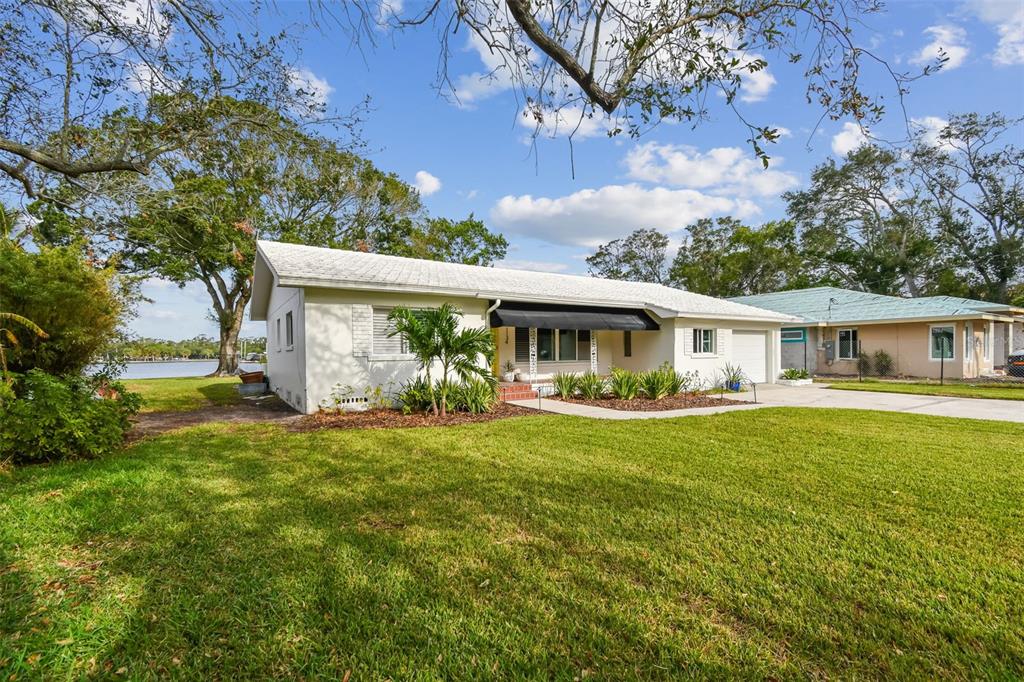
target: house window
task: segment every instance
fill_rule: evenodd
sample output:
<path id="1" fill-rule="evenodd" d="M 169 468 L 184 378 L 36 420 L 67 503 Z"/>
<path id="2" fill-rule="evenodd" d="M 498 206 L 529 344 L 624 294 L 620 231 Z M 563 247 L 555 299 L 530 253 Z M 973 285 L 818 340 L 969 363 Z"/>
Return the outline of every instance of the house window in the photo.
<path id="1" fill-rule="evenodd" d="M 294 343 L 294 336 L 293 313 L 290 311 L 286 313 L 285 322 L 286 346 L 288 350 L 292 350 Z"/>
<path id="2" fill-rule="evenodd" d="M 954 326 L 936 326 L 930 328 L 930 359 L 934 360 L 949 359 L 954 359 Z"/>
<path id="3" fill-rule="evenodd" d="M 548 329 L 537 329 L 537 360 L 542 362 L 545 361 L 555 361 L 554 330 Z"/>
<path id="4" fill-rule="evenodd" d="M 542 362 L 576 362 L 582 353 L 589 353 L 590 331 L 584 331 L 557 329 L 537 329 L 537 361 Z M 529 361 L 529 329 L 517 327 L 515 331 L 515 354 L 516 362 L 525 363 Z"/>
<path id="5" fill-rule="evenodd" d="M 276 320 L 275 344 L 277 352 L 280 352 L 282 348 L 281 339 L 281 321 L 279 317 Z"/>
<path id="6" fill-rule="evenodd" d="M 577 346 L 577 330 L 557 330 L 558 346 L 558 357 L 559 361 L 576 361 L 578 357 Z"/>
<path id="7" fill-rule="evenodd" d="M 781 341 L 784 343 L 806 342 L 806 330 L 802 328 L 783 328 L 781 331 Z"/>
<path id="8" fill-rule="evenodd" d="M 851 360 L 856 359 L 859 348 L 858 333 L 858 329 L 840 329 L 838 332 L 839 347 L 838 358 L 841 360 Z"/>
<path id="9" fill-rule="evenodd" d="M 632 340 L 631 331 L 626 330 L 623 334 L 624 352 L 624 357 L 632 357 Z"/>
<path id="10" fill-rule="evenodd" d="M 712 329 L 693 329 L 693 354 L 711 354 L 715 353 L 716 330 Z"/>
<path id="11" fill-rule="evenodd" d="M 403 335 L 389 336 L 395 329 L 394 323 L 387 318 L 391 312 L 392 308 L 373 307 L 373 314 L 372 354 L 377 355 L 404 355 L 409 353 L 407 341 Z"/>

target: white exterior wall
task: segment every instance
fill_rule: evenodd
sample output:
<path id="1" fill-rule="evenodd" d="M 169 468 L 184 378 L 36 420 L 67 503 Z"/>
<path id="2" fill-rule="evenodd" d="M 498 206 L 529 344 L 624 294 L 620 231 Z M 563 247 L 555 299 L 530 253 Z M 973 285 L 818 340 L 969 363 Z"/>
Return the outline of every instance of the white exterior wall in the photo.
<path id="1" fill-rule="evenodd" d="M 305 356 L 306 344 L 303 301 L 304 291 L 298 288 L 274 287 L 271 291 L 267 315 L 267 375 L 271 390 L 298 411 L 305 412 L 308 408 L 305 391 L 306 375 Z M 293 345 L 289 348 L 286 342 L 286 315 L 289 311 L 293 315 Z M 280 320 L 280 344 L 277 338 L 277 321 Z"/>
<path id="2" fill-rule="evenodd" d="M 309 288 L 305 290 L 305 365 L 307 369 L 305 385 L 305 413 L 315 413 L 322 401 L 328 401 L 336 386 L 351 386 L 359 397 L 366 387 L 382 386 L 386 390 L 397 393 L 402 383 L 416 375 L 418 363 L 410 356 L 376 356 L 372 350 L 372 306 L 390 307 L 435 308 L 446 302 L 451 303 L 464 312 L 461 327 L 484 327 L 488 301 L 472 298 Z"/>
<path id="3" fill-rule="evenodd" d="M 726 363 L 736 364 L 732 355 L 732 330 L 766 331 L 766 376 L 768 383 L 775 383 L 781 371 L 781 350 L 780 333 L 781 325 L 773 324 L 692 318 L 676 318 L 675 323 L 675 347 L 674 364 L 677 371 L 697 372 L 706 386 L 717 382 L 723 367 Z M 692 353 L 692 332 L 693 328 L 716 329 L 717 348 L 715 353 L 707 355 L 696 355 Z"/>

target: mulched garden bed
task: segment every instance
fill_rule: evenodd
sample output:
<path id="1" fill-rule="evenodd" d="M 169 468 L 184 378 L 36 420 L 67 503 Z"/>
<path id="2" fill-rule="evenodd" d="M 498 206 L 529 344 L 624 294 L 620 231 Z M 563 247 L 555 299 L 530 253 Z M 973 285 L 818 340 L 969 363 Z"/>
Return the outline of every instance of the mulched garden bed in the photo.
<path id="1" fill-rule="evenodd" d="M 528 415 L 537 415 L 536 411 L 504 403 L 498 403 L 491 412 L 479 414 L 463 412 L 450 413 L 444 417 L 423 413 L 403 414 L 400 410 L 392 409 L 369 410 L 358 412 L 321 412 L 301 418 L 291 425 L 291 429 L 297 431 L 311 431 L 323 429 L 370 429 L 411 428 L 445 426 L 485 422 Z"/>
<path id="2" fill-rule="evenodd" d="M 622 400 L 609 396 L 596 400 L 577 398 L 568 399 L 552 396 L 551 400 L 561 400 L 565 402 L 625 411 L 659 411 L 720 406 L 733 406 L 745 403 L 739 401 L 721 398 L 708 394 L 694 393 L 671 396 L 657 400 L 640 397 L 630 400 Z"/>

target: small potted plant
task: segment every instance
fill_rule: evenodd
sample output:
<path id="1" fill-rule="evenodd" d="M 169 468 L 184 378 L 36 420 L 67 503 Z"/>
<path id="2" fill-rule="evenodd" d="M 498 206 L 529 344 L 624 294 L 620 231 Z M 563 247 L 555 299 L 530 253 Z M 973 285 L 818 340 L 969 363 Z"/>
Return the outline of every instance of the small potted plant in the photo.
<path id="1" fill-rule="evenodd" d="M 511 383 L 515 381 L 517 369 L 515 365 L 512 361 L 506 361 L 503 366 L 503 372 L 502 377 L 503 381 Z"/>
<path id="2" fill-rule="evenodd" d="M 745 376 L 740 366 L 726 363 L 722 370 L 722 378 L 723 384 L 727 390 L 734 392 L 739 392 Z"/>

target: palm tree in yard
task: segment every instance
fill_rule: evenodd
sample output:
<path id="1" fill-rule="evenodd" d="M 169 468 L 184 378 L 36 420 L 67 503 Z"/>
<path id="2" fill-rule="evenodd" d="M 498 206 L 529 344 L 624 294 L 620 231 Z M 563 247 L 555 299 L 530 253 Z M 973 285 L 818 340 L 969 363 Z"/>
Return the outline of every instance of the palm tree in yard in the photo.
<path id="1" fill-rule="evenodd" d="M 394 308 L 389 317 L 396 327 L 389 335 L 404 334 L 411 353 L 415 355 L 426 376 L 430 392 L 433 412 L 445 417 L 452 373 L 462 382 L 475 377 L 492 383 L 495 379 L 489 370 L 495 351 L 492 337 L 486 328 L 458 328 L 463 313 L 451 304 L 446 303 L 437 308 L 414 311 L 404 308 Z M 436 362 L 440 364 L 441 374 L 439 385 L 440 395 L 435 399 L 430 367 Z"/>
<path id="2" fill-rule="evenodd" d="M 19 344 L 17 337 L 6 325 L 12 322 L 20 325 L 39 338 L 47 338 L 47 333 L 32 321 L 25 317 L 11 312 L 0 312 L 0 375 L 5 383 L 10 385 L 12 381 L 8 373 L 4 343 L 5 337 L 12 347 Z"/>

